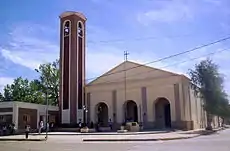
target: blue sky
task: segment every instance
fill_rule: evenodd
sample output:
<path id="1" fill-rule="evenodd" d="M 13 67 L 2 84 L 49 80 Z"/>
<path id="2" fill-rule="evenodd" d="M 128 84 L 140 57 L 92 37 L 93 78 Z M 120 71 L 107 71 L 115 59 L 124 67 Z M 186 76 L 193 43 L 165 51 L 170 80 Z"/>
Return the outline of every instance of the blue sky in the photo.
<path id="1" fill-rule="evenodd" d="M 84 13 L 87 18 L 87 78 L 98 76 L 123 61 L 123 53 L 126 49 L 130 54 L 128 59 L 140 63 L 145 63 L 163 57 L 177 53 L 226 37 L 230 35 L 230 12 L 229 8 L 230 4 L 229 0 L 128 0 L 124 1 L 120 0 L 51 0 L 47 1 L 43 0 L 24 0 L 20 1 L 12 0 L 0 1 L 0 17 L 1 21 L 0 28 L 0 85 L 1 88 L 8 83 L 11 83 L 14 78 L 21 76 L 31 79 L 38 77 L 33 69 L 39 66 L 39 64 L 52 61 L 59 57 L 59 15 L 65 11 L 78 11 Z M 194 64 L 205 58 L 204 55 L 224 49 L 230 48 L 230 41 L 227 41 L 208 47 L 177 57 L 153 64 L 150 66 L 166 69 L 172 71 L 186 74 L 189 68 L 193 68 Z M 230 93 L 230 68 L 226 65 L 230 64 L 230 49 L 210 56 L 219 66 L 221 71 L 225 76 L 225 88 Z M 166 68 L 165 66 L 200 56 L 199 59 L 172 66 Z"/>

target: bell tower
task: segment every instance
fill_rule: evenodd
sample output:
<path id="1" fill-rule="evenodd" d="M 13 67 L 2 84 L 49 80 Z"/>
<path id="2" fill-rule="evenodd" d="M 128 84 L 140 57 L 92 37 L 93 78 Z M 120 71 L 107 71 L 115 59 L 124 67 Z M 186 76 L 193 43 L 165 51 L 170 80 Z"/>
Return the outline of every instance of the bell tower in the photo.
<path id="1" fill-rule="evenodd" d="M 86 17 L 82 14 L 78 12 L 67 11 L 60 15 L 60 85 L 59 92 L 60 90 L 59 100 L 60 122 L 64 124 L 77 123 L 80 119 L 83 120 L 83 104 L 84 98 L 85 76 L 85 29 Z"/>

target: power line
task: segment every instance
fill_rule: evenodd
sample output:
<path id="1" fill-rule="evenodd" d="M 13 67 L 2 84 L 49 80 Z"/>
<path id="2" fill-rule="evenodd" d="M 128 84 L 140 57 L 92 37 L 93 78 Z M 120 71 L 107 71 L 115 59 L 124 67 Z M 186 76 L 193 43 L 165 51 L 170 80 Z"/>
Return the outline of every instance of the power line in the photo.
<path id="1" fill-rule="evenodd" d="M 108 40 L 92 41 L 88 41 L 88 43 L 96 44 L 97 43 L 105 43 L 120 42 L 131 41 L 135 41 L 150 40 L 154 40 L 162 38 L 172 38 L 170 39 L 175 38 L 181 38 L 191 36 L 188 34 L 184 35 L 171 36 L 159 37 L 151 37 L 153 36 L 147 37 L 139 37 L 127 39 L 116 39 Z"/>
<path id="2" fill-rule="evenodd" d="M 230 36 L 223 38 L 213 42 L 199 46 L 189 50 L 185 51 L 172 55 L 161 58 L 157 60 L 152 61 L 147 63 L 138 65 L 133 67 L 129 67 L 131 68 L 126 69 L 126 71 L 136 68 L 150 64 L 163 61 L 164 60 L 165 60 L 178 56 L 191 52 L 196 51 L 194 50 L 198 50 L 205 47 L 213 45 L 217 43 L 219 43 L 230 39 Z M 108 74 L 105 74 L 97 77 L 91 78 L 86 79 L 86 81 L 93 80 L 100 77 L 108 76 L 114 74 L 120 73 L 124 71 L 125 70 L 122 70 Z"/>
<path id="3" fill-rule="evenodd" d="M 207 56 L 214 55 L 214 54 L 222 52 L 230 49 L 230 48 L 225 48 L 227 49 L 223 49 L 210 53 L 206 54 L 202 56 L 197 57 L 189 59 L 190 60 L 186 60 L 172 64 L 161 67 L 162 68 L 164 68 L 177 65 L 180 64 L 191 61 L 202 58 Z M 150 70 L 146 72 L 143 72 L 131 75 L 132 76 L 128 76 L 128 77 L 132 77 L 137 75 L 146 74 L 152 72 L 158 71 L 160 69 L 154 69 L 153 67 L 153 70 Z M 110 83 L 114 83 L 114 81 L 110 80 L 102 82 L 99 83 L 93 84 L 90 85 L 106 84 Z M 112 79 L 114 80 L 118 80 L 123 78 L 118 77 L 120 78 Z M 174 75 L 173 76 L 179 76 L 178 75 L 178 74 Z M 150 79 L 155 79 L 151 77 Z M 123 82 L 121 81 L 116 81 L 119 82 Z M 172 76 L 172 75 L 171 75 L 168 77 Z M 160 77 L 162 77 L 161 75 Z"/>
<path id="4" fill-rule="evenodd" d="M 167 35 L 160 37 L 152 36 L 146 37 L 142 37 L 126 38 L 127 39 L 121 38 L 116 39 L 104 40 L 94 41 L 90 40 L 86 42 L 90 44 L 105 43 L 113 43 L 120 42 L 135 41 L 153 40 L 161 39 L 166 38 L 171 39 L 182 38 L 186 37 L 197 36 L 197 32 L 196 34 L 187 33 L 189 34 L 179 35 Z"/>

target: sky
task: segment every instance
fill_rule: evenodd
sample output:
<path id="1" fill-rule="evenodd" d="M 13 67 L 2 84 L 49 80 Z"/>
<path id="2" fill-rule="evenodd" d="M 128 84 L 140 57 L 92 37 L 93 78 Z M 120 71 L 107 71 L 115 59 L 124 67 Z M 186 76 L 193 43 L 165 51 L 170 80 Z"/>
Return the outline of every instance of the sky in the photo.
<path id="1" fill-rule="evenodd" d="M 0 28 L 0 89 L 2 90 L 5 85 L 12 83 L 13 79 L 20 76 L 30 79 L 38 78 L 38 74 L 33 70 L 43 63 L 51 62 L 59 58 L 59 22 L 59 15 L 65 11 L 77 11 L 82 13 L 87 17 L 86 32 L 87 43 L 86 44 L 87 50 L 86 63 L 87 79 L 99 76 L 122 62 L 124 57 L 123 54 L 125 50 L 129 52 L 128 60 L 140 63 L 146 63 L 171 55 L 192 49 L 199 46 L 230 36 L 230 0 L 124 0 L 40 0 L 23 0 L 19 1 L 13 0 L 0 1 L 0 17 L 1 21 Z M 226 90 L 230 95 L 230 69 L 228 66 L 230 63 L 230 40 L 228 40 L 182 55 L 148 65 L 178 73 L 187 74 L 189 69 L 194 68 L 195 64 L 208 57 L 218 64 L 220 72 L 224 75 L 225 82 L 224 85 Z"/>

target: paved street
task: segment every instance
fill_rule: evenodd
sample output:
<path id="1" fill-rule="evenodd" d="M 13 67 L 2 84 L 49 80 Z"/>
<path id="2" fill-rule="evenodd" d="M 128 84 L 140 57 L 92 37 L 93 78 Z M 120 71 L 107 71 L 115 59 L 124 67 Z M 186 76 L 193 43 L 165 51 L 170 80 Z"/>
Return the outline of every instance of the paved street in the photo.
<path id="1" fill-rule="evenodd" d="M 181 140 L 166 141 L 148 142 L 119 142 L 111 143 L 113 142 L 105 143 L 107 142 L 99 143 L 101 142 L 89 143 L 84 143 L 79 139 L 74 136 L 50 136 L 50 139 L 46 142 L 0 142 L 0 146 L 1 150 L 13 151 L 17 150 L 18 151 L 48 151 L 52 150 L 59 151 L 75 151 L 79 150 L 90 151 L 129 151 L 127 150 L 134 151 L 143 151 L 141 150 L 150 151 L 163 151 L 167 150 L 174 151 L 182 151 L 180 150 L 192 151 L 196 150 L 203 151 L 214 151 L 218 150 L 225 151 L 230 151 L 230 142 L 229 144 L 230 136 L 230 130 L 228 129 L 212 135 L 207 136 L 203 136 L 191 139 Z"/>

